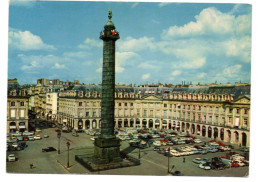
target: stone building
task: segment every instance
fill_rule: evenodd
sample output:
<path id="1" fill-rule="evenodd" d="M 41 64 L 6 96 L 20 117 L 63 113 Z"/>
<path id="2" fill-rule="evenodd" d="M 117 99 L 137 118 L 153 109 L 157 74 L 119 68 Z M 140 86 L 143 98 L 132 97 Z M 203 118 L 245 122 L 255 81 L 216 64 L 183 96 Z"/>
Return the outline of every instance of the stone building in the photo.
<path id="1" fill-rule="evenodd" d="M 29 98 L 27 95 L 25 90 L 21 89 L 20 88 L 17 79 L 15 84 L 12 79 L 10 82 L 8 80 L 8 87 L 7 106 L 7 133 L 23 132 L 24 131 L 28 130 L 28 114 Z"/>
<path id="2" fill-rule="evenodd" d="M 180 132 L 186 132 L 195 135 L 199 135 L 210 138 L 243 146 L 250 146 L 250 84 L 243 86 L 206 86 L 184 87 L 116 87 L 115 96 L 115 128 L 131 127 L 138 128 L 163 129 L 171 129 Z M 58 123 L 69 126 L 75 129 L 96 129 L 100 128 L 101 110 L 100 104 L 102 95 L 100 86 L 93 86 L 76 86 L 68 88 L 66 91 L 60 92 L 59 99 Z"/>

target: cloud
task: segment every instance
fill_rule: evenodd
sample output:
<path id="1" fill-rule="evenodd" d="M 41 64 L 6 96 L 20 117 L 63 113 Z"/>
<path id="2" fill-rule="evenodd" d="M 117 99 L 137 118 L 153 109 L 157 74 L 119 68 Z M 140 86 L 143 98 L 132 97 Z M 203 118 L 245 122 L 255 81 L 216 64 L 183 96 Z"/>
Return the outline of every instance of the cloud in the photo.
<path id="1" fill-rule="evenodd" d="M 171 4 L 172 3 L 166 2 L 162 2 L 157 5 L 160 7 L 160 8 Z"/>
<path id="2" fill-rule="evenodd" d="M 58 69 L 64 69 L 65 67 L 65 65 L 63 64 L 55 63 L 55 65 L 51 68 Z"/>
<path id="3" fill-rule="evenodd" d="M 136 52 L 145 50 L 150 48 L 150 49 L 154 47 L 153 45 L 154 41 L 154 38 L 150 38 L 145 36 L 138 39 L 132 38 L 133 37 L 128 37 L 124 40 L 122 42 L 122 40 L 118 42 L 118 47 L 119 51 L 131 51 Z"/>
<path id="4" fill-rule="evenodd" d="M 57 49 L 55 47 L 51 45 L 45 44 L 39 36 L 33 34 L 29 31 L 22 31 L 18 30 L 10 29 L 9 34 L 9 46 L 12 50 L 12 48 L 24 51 L 37 50 L 53 50 Z"/>
<path id="5" fill-rule="evenodd" d="M 203 78 L 207 76 L 207 73 L 203 72 L 204 73 L 199 73 L 197 76 L 197 78 Z"/>
<path id="6" fill-rule="evenodd" d="M 196 21 L 190 22 L 180 27 L 175 25 L 170 27 L 166 30 L 164 30 L 161 36 L 165 39 L 180 37 L 184 37 L 205 36 L 219 36 L 217 37 L 224 36 L 249 35 L 251 34 L 251 15 L 243 15 L 236 17 L 234 15 L 220 12 L 220 11 L 213 7 L 207 8 L 201 11 L 200 14 L 195 16 Z"/>
<path id="7" fill-rule="evenodd" d="M 150 70 L 157 71 L 162 68 L 160 67 L 162 66 L 160 66 L 158 61 L 146 61 L 148 62 L 143 62 L 138 65 L 137 67 L 142 69 L 146 69 Z"/>
<path id="8" fill-rule="evenodd" d="M 240 71 L 242 67 L 242 65 L 238 64 L 236 65 L 235 65 L 228 67 L 223 70 L 222 75 L 225 77 L 230 77 L 230 78 L 234 77 L 238 77 Z"/>
<path id="9" fill-rule="evenodd" d="M 23 66 L 20 68 L 24 71 L 34 70 L 42 72 L 43 70 L 51 68 L 62 69 L 66 68 L 64 64 L 64 62 L 68 63 L 70 60 L 52 55 L 27 55 L 19 54 L 18 57 L 19 58 L 21 59 Z"/>
<path id="10" fill-rule="evenodd" d="M 150 74 L 148 72 L 147 74 L 143 74 L 141 78 L 143 79 L 141 80 L 146 80 L 150 78 Z"/>
<path id="11" fill-rule="evenodd" d="M 133 3 L 131 7 L 134 8 L 140 4 L 138 2 L 134 2 L 136 3 Z"/>
<path id="12" fill-rule="evenodd" d="M 9 0 L 10 4 L 10 6 L 20 6 L 28 8 L 32 8 L 34 6 L 35 2 L 35 0 Z"/>
<path id="13" fill-rule="evenodd" d="M 172 72 L 172 75 L 175 76 L 179 75 L 183 72 L 179 70 L 176 70 Z"/>
<path id="14" fill-rule="evenodd" d="M 63 55 L 64 57 L 68 57 L 83 58 L 87 58 L 85 57 L 89 56 L 90 53 L 81 51 L 76 51 L 78 52 L 64 52 Z"/>
<path id="15" fill-rule="evenodd" d="M 101 48 L 103 44 L 103 42 L 101 41 L 97 41 L 96 39 L 92 39 L 88 38 L 84 41 L 84 43 L 79 45 L 78 48 L 85 49 L 98 48 L 96 47 Z"/>

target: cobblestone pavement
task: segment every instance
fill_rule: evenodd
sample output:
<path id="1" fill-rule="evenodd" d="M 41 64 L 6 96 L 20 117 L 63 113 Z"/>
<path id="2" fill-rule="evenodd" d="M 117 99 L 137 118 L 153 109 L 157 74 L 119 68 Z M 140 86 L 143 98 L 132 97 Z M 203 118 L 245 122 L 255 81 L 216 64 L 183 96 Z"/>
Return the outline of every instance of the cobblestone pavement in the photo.
<path id="1" fill-rule="evenodd" d="M 39 133 L 42 137 L 45 132 L 51 137 L 39 140 L 27 142 L 28 146 L 24 151 L 7 152 L 7 154 L 12 153 L 19 157 L 17 162 L 6 162 L 6 168 L 8 173 L 27 173 L 50 174 L 93 174 L 130 175 L 155 175 L 164 176 L 168 174 L 168 158 L 154 151 L 152 147 L 140 150 L 141 161 L 141 165 L 137 166 L 95 172 L 91 172 L 74 160 L 75 156 L 86 153 L 91 153 L 94 151 L 93 146 L 93 141 L 89 139 L 92 137 L 84 133 L 80 133 L 78 138 L 73 136 L 69 133 L 62 133 L 60 144 L 61 153 L 53 152 L 42 153 L 40 149 L 51 146 L 58 149 L 58 143 L 57 134 L 54 128 L 48 128 Z M 185 157 L 185 163 L 183 163 L 182 157 L 171 157 L 169 161 L 170 167 L 174 166 L 173 171 L 178 170 L 182 172 L 186 176 L 227 176 L 244 177 L 248 176 L 249 167 L 241 167 L 222 170 L 209 170 L 207 171 L 199 168 L 198 165 L 193 163 L 192 160 L 197 157 L 208 157 L 208 158 L 225 155 L 225 152 L 218 152 L 204 155 L 193 155 Z M 68 154 L 66 143 L 67 141 L 71 142 L 69 154 L 69 168 L 67 168 Z M 128 154 L 137 158 L 138 158 L 139 150 L 135 149 Z M 121 144 L 121 150 L 122 150 L 130 146 L 127 141 L 123 141 Z M 33 163 L 34 168 L 30 170 L 30 163 Z"/>

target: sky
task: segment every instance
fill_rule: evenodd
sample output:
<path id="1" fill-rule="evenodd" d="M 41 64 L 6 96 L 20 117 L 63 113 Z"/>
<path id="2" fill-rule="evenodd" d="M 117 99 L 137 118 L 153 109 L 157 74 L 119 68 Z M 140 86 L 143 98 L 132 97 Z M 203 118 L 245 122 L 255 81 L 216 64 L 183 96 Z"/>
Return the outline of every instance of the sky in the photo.
<path id="1" fill-rule="evenodd" d="M 250 82 L 251 66 L 251 5 L 242 4 L 177 3 L 155 2 L 73 2 L 59 1 L 55 2 L 47 1 L 16 1 L 10 1 L 9 11 L 8 60 L 8 78 L 17 78 L 20 84 L 28 83 L 33 84 L 40 78 L 67 80 L 73 81 L 78 80 L 82 83 L 101 83 L 102 71 L 103 42 L 98 37 L 108 19 L 108 10 L 112 9 L 113 14 L 112 20 L 121 38 L 116 42 L 116 83 L 125 84 L 166 83 L 179 84 L 183 81 L 202 84 L 215 82 L 219 83 Z"/>

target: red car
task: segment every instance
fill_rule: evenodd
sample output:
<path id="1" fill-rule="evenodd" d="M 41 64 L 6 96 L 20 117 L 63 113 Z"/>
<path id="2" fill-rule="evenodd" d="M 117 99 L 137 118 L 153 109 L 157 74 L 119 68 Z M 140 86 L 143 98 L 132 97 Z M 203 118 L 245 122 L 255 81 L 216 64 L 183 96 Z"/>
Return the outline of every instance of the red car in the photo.
<path id="1" fill-rule="evenodd" d="M 24 142 L 25 141 L 28 141 L 30 139 L 27 137 L 23 137 Z"/>
<path id="2" fill-rule="evenodd" d="M 55 129 L 56 132 L 61 132 L 61 130 L 59 129 Z"/>
<path id="3" fill-rule="evenodd" d="M 239 167 L 239 166 L 238 162 L 233 162 L 232 165 L 232 167 Z"/>

